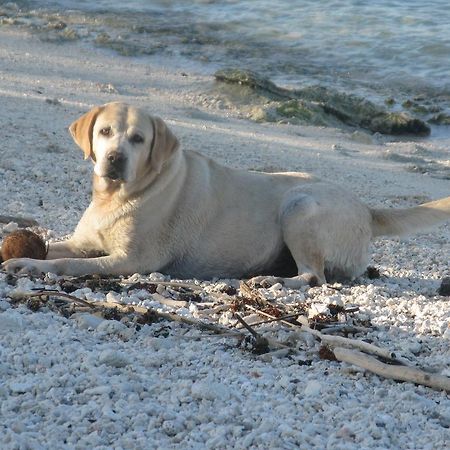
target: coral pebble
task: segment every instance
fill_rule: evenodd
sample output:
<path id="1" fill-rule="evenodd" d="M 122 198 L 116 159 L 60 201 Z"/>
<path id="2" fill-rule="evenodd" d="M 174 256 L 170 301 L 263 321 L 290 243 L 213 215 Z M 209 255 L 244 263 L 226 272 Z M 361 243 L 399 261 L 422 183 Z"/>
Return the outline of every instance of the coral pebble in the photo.
<path id="1" fill-rule="evenodd" d="M 0 253 L 3 261 L 13 258 L 17 258 L 26 257 L 36 259 L 46 259 L 47 249 L 44 240 L 37 234 L 28 230 L 18 230 L 8 235 L 3 241 Z"/>

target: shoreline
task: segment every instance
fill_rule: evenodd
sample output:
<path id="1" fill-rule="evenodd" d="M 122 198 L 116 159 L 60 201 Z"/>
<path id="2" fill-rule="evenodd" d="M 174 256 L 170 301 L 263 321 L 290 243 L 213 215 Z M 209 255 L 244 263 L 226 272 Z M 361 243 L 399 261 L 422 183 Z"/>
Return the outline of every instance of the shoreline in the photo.
<path id="1" fill-rule="evenodd" d="M 72 448 L 78 444 L 93 448 L 111 447 L 148 448 L 149 443 L 161 448 L 240 448 L 295 447 L 364 449 L 421 447 L 444 448 L 450 437 L 450 399 L 446 394 L 409 383 L 398 383 L 371 375 L 355 367 L 319 359 L 316 348 L 299 343 L 302 359 L 278 357 L 266 361 L 233 346 L 228 340 L 208 339 L 201 333 L 187 330 L 181 325 L 170 325 L 167 338 L 161 334 L 165 323 L 146 325 L 136 332 L 119 321 L 88 326 L 89 317 L 66 319 L 48 310 L 33 312 L 24 307 L 11 307 L 8 295 L 15 290 L 28 290 L 49 284 L 51 279 L 21 278 L 16 287 L 9 285 L 5 274 L 0 273 L 0 346 L 4 363 L 0 363 L 3 427 L 2 448 L 12 449 L 22 444 Z M 93 105 L 119 100 L 138 105 L 165 119 L 184 147 L 199 151 L 229 166 L 254 170 L 310 172 L 348 188 L 373 207 L 404 207 L 449 195 L 450 180 L 405 170 L 409 164 L 425 164 L 432 174 L 448 173 L 448 150 L 445 143 L 429 140 L 379 140 L 359 131 L 295 125 L 261 124 L 242 119 L 237 110 L 221 109 L 202 93 L 214 82 L 211 77 L 152 66 L 102 51 L 88 50 L 79 43 L 59 45 L 41 42 L 29 35 L 0 29 L 0 122 L 4 124 L 0 164 L 0 214 L 36 218 L 49 239 L 59 239 L 71 233 L 90 200 L 92 167 L 73 143 L 67 129 L 71 122 Z M 358 319 L 371 322 L 370 332 L 364 337 L 418 364 L 448 377 L 450 301 L 436 293 L 442 279 L 449 275 L 450 223 L 406 240 L 384 239 L 373 242 L 373 262 L 382 274 L 380 279 L 361 278 L 345 286 L 286 293 L 287 297 L 306 298 L 325 306 L 334 298 L 359 307 Z M 76 294 L 103 301 L 106 296 L 88 289 Z M 286 338 L 286 330 L 274 330 L 279 338 Z M 219 318 L 229 326 L 230 318 L 224 313 Z M 183 314 L 192 315 L 195 308 L 184 308 Z M 0 238 L 5 234 L 0 223 Z"/>

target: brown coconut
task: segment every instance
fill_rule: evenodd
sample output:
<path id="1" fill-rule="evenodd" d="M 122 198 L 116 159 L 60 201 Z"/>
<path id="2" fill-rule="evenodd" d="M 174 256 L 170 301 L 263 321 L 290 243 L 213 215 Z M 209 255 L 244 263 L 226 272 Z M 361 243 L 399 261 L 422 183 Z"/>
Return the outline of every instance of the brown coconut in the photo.
<path id="1" fill-rule="evenodd" d="M 37 259 L 45 259 L 47 254 L 47 247 L 45 241 L 40 236 L 33 232 L 28 230 L 22 229 L 23 230 L 18 230 L 9 234 L 3 241 L 0 253 L 1 259 L 5 261 L 12 258 L 21 258 L 23 257 Z"/>

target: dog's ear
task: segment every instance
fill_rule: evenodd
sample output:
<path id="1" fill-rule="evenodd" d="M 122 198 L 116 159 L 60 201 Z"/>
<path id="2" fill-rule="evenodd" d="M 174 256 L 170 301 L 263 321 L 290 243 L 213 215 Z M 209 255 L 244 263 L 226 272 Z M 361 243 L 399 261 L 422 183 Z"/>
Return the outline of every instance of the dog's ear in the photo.
<path id="1" fill-rule="evenodd" d="M 179 147 L 179 141 L 161 118 L 152 116 L 151 120 L 153 127 L 153 133 L 154 133 L 150 151 L 150 162 L 152 169 L 158 173 L 160 173 L 162 167 L 165 161 L 167 161 Z"/>
<path id="2" fill-rule="evenodd" d="M 97 118 L 99 114 L 105 107 L 99 106 L 93 108 L 71 124 L 69 130 L 76 144 L 83 150 L 85 159 L 87 159 L 90 157 L 95 161 L 95 156 L 93 152 L 92 146 L 93 138 L 93 129 Z"/>

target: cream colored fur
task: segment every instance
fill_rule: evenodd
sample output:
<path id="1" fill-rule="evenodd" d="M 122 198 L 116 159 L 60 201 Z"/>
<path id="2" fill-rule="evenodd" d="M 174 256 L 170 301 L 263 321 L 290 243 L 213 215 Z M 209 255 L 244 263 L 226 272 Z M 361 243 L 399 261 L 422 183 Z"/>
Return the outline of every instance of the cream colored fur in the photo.
<path id="1" fill-rule="evenodd" d="M 279 275 L 291 287 L 297 287 L 305 283 L 325 283 L 328 278 L 352 278 L 363 273 L 368 262 L 370 242 L 374 236 L 411 233 L 450 219 L 450 197 L 405 210 L 373 210 L 364 205 L 351 193 L 336 185 L 325 182 L 305 173 L 284 173 L 268 174 L 227 168 L 196 152 L 181 150 L 175 137 L 162 120 L 126 104 L 112 103 L 91 110 L 71 125 L 70 130 L 75 141 L 94 163 L 94 187 L 93 198 L 70 240 L 51 244 L 47 260 L 18 259 L 6 261 L 3 266 L 9 272 L 51 272 L 70 275 L 101 274 L 123 275 L 158 271 L 182 278 L 207 278 L 218 277 L 235 278 L 266 275 Z M 119 157 L 123 164 L 112 171 L 109 159 Z"/>

